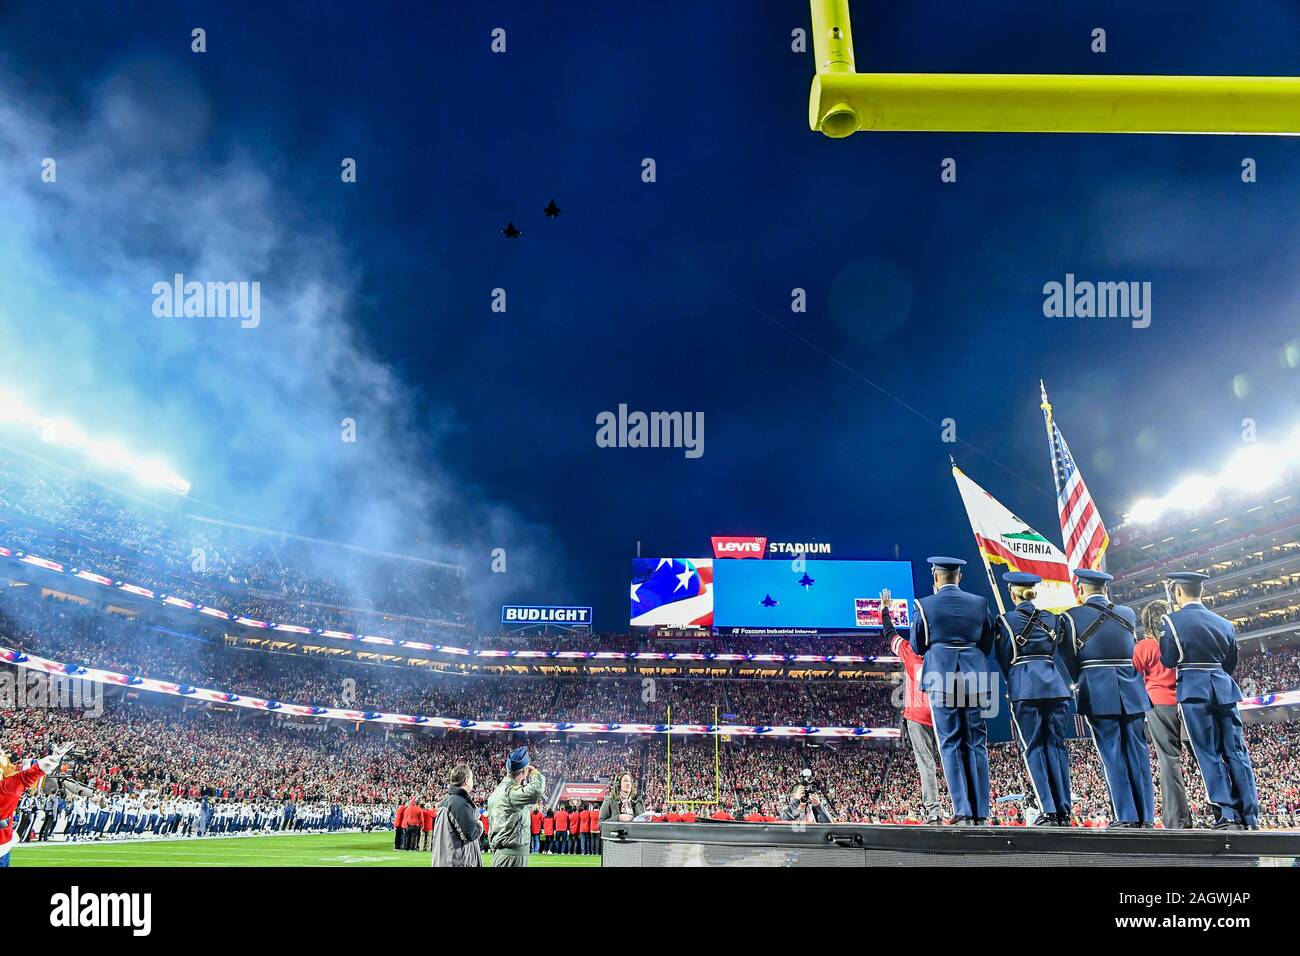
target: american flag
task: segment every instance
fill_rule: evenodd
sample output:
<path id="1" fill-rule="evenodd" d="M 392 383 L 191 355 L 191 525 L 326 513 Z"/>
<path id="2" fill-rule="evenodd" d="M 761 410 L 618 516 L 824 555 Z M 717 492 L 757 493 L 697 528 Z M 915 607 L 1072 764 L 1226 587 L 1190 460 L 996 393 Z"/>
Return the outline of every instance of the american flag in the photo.
<path id="1" fill-rule="evenodd" d="M 1087 489 L 1085 482 L 1053 417 L 1044 386 L 1040 383 L 1043 410 L 1047 429 L 1057 496 L 1058 512 L 1067 562 L 1071 569 L 1079 568 L 1096 569 L 1100 568 L 1109 540 L 1099 512 Z"/>

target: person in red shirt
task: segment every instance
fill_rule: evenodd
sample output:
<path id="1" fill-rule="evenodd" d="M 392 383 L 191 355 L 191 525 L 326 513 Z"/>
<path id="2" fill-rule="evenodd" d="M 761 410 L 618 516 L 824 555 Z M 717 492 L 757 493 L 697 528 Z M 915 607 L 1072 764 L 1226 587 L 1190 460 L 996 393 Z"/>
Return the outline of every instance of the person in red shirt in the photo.
<path id="1" fill-rule="evenodd" d="M 582 854 L 586 855 L 591 853 L 591 812 L 585 803 L 577 813 L 579 820 L 579 828 L 580 850 Z"/>
<path id="2" fill-rule="evenodd" d="M 723 808 L 720 808 L 711 813 L 709 819 L 723 821 L 728 821 L 733 819 L 731 815 Z"/>
<path id="3" fill-rule="evenodd" d="M 421 823 L 422 845 L 423 850 L 427 851 L 431 851 L 431 847 L 430 842 L 434 819 L 434 811 L 430 808 L 424 808 L 421 812 Z"/>
<path id="4" fill-rule="evenodd" d="M 556 843 L 555 852 L 562 854 L 567 853 L 568 843 L 568 811 L 562 803 L 555 811 L 555 829 Z"/>
<path id="5" fill-rule="evenodd" d="M 417 797 L 413 796 L 406 806 L 406 811 L 403 821 L 406 834 L 403 848 L 409 851 L 418 851 L 419 847 L 422 822 L 422 808 Z"/>
<path id="6" fill-rule="evenodd" d="M 666 822 L 671 823 L 678 823 L 683 822 L 681 813 L 671 810 L 666 813 Z"/>
<path id="7" fill-rule="evenodd" d="M 581 824 L 581 811 L 575 807 L 569 810 L 569 845 L 568 852 L 571 854 L 577 854 L 581 852 L 581 836 L 580 832 Z"/>
<path id="8" fill-rule="evenodd" d="M 1176 693 L 1176 671 L 1162 664 L 1159 639 L 1161 617 L 1169 612 L 1168 603 L 1157 599 L 1142 609 L 1143 638 L 1135 646 L 1133 662 L 1136 669 L 1143 677 L 1152 706 L 1145 718 L 1147 733 L 1156 751 L 1161 799 L 1161 821 L 1164 829 L 1184 829 L 1192 826 L 1182 768 L 1182 728 Z"/>
<path id="9" fill-rule="evenodd" d="M 533 807 L 530 816 L 530 853 L 535 854 L 540 853 L 540 835 L 542 831 L 542 824 L 544 815 L 541 810 L 541 804 L 539 803 Z"/>
<path id="10" fill-rule="evenodd" d="M 548 853 L 554 852 L 555 836 L 555 820 L 553 814 L 548 813 L 544 817 L 542 823 L 544 838 L 544 851 Z"/>
<path id="11" fill-rule="evenodd" d="M 395 850 L 403 850 L 405 847 L 405 824 L 406 804 L 399 804 L 396 811 L 394 820 L 395 838 Z"/>
<path id="12" fill-rule="evenodd" d="M 19 770 L 4 752 L 0 750 L 0 868 L 8 868 L 10 864 L 10 849 L 16 841 L 14 818 L 19 801 L 28 789 L 40 783 L 45 776 L 54 772 L 72 747 L 70 742 L 58 747 L 48 756 L 41 759 L 26 770 Z"/>
<path id="13" fill-rule="evenodd" d="M 922 808 L 927 823 L 938 824 L 942 819 L 938 780 L 939 753 L 928 696 L 919 686 L 923 658 L 912 649 L 908 640 L 899 633 L 891 639 L 891 652 L 901 660 L 904 668 L 904 700 L 903 713 L 907 734 L 922 784 Z"/>

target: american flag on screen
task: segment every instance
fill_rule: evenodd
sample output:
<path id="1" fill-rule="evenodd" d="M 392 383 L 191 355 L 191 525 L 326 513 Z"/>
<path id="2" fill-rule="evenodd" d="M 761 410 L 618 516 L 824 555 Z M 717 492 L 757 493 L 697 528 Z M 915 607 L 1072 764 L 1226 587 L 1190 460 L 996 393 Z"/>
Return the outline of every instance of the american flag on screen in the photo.
<path id="1" fill-rule="evenodd" d="M 1107 533 L 1098 510 L 1088 491 L 1082 476 L 1054 419 L 1044 386 L 1040 383 L 1042 399 L 1041 403 L 1047 428 L 1064 550 L 1070 568 L 1100 569 L 1109 541 Z"/>

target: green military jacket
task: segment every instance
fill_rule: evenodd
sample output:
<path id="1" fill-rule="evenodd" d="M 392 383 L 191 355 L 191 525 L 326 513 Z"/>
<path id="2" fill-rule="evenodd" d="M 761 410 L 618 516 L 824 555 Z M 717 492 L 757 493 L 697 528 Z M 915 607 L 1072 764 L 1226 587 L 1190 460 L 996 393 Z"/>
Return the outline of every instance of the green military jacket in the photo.
<path id="1" fill-rule="evenodd" d="M 545 793 L 545 778 L 539 770 L 522 786 L 516 785 L 510 776 L 505 777 L 486 801 L 489 820 L 489 848 L 494 849 L 501 847 L 525 847 L 529 844 L 530 832 L 530 809 Z"/>

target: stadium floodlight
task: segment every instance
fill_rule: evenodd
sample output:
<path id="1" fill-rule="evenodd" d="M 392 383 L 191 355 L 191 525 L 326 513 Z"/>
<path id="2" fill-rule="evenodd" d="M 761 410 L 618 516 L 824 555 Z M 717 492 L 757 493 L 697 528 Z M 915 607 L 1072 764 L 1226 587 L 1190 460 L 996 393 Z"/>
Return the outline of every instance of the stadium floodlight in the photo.
<path id="1" fill-rule="evenodd" d="M 1264 490 L 1281 479 L 1284 465 L 1283 457 L 1273 449 L 1260 445 L 1251 445 L 1239 451 L 1232 456 L 1219 479 L 1222 483 L 1238 490 L 1249 492 L 1256 492 Z"/>
<path id="2" fill-rule="evenodd" d="M 1197 474 L 1183 479 L 1172 489 L 1167 497 L 1167 506 L 1184 511 L 1193 511 L 1206 505 L 1212 500 L 1217 489 L 1217 481 Z"/>
<path id="3" fill-rule="evenodd" d="M 161 488 L 183 495 L 189 494 L 191 484 L 177 473 L 168 463 L 158 458 L 143 458 L 134 454 L 118 441 L 93 438 L 75 423 L 63 418 L 52 419 L 39 415 L 10 391 L 0 392 L 0 424 L 16 424 L 38 431 L 42 442 L 63 447 L 79 452 L 98 465 L 131 474 L 135 479 L 150 487 Z"/>
<path id="4" fill-rule="evenodd" d="M 1150 523 L 1156 521 L 1163 514 L 1165 509 L 1164 504 L 1160 499 L 1146 498 L 1136 502 L 1126 517 L 1129 520 L 1141 523 Z"/>
<path id="5" fill-rule="evenodd" d="M 835 139 L 860 131 L 1105 133 L 1300 134 L 1300 77 L 978 74 L 856 73 L 848 0 L 811 0 L 814 51 L 817 71 L 812 82 L 809 104 L 809 127 Z"/>
<path id="6" fill-rule="evenodd" d="M 0 391 L 0 422 L 16 422 L 30 424 L 38 420 L 37 416 L 16 395 L 8 391 Z"/>

